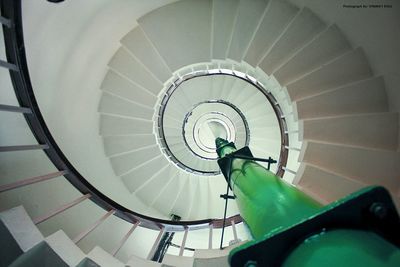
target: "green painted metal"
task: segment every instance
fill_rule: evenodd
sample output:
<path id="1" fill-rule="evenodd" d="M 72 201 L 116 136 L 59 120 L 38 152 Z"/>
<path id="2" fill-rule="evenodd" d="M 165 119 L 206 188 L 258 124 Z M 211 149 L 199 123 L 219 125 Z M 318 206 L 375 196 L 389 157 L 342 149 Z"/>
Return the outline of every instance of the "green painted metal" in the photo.
<path id="1" fill-rule="evenodd" d="M 232 250 L 229 257 L 229 262 L 235 253 L 246 249 L 271 237 L 280 232 L 285 232 L 300 222 L 308 220 L 318 215 L 322 214 L 351 199 L 372 189 L 372 187 L 361 190 L 329 205 L 324 207 L 302 192 L 254 161 L 231 157 L 232 161 L 230 171 L 230 184 L 236 199 L 242 218 L 247 224 L 255 240 L 249 242 Z M 283 267 L 295 267 L 356 266 L 378 267 L 389 266 L 400 266 L 400 250 L 395 246 L 375 233 L 356 229 L 334 229 L 327 231 L 323 229 L 319 234 L 315 234 L 297 245 L 293 243 L 294 249 L 286 252 L 288 256 L 284 262 Z M 217 152 L 220 158 L 227 157 L 236 150 L 233 144 L 220 138 L 216 138 Z"/>
<path id="2" fill-rule="evenodd" d="M 315 267 L 346 266 L 357 266 L 380 267 L 384 266 L 391 267 L 400 267 L 400 250 L 395 246 L 385 240 L 381 237 L 372 232 L 357 230 L 351 230 L 341 229 L 324 232 L 310 237 L 296 247 L 288 256 L 281 267 Z"/>
<path id="3" fill-rule="evenodd" d="M 320 204 L 296 188 L 292 186 L 259 164 L 251 160 L 233 159 L 231 170 L 231 180 L 230 184 L 237 201 L 241 216 L 249 227 L 250 231 L 255 239 L 259 239 L 269 232 L 287 227 L 318 212 L 322 208 Z M 217 138 L 216 142 L 218 150 L 219 156 L 223 157 L 237 150 L 225 140 Z"/>

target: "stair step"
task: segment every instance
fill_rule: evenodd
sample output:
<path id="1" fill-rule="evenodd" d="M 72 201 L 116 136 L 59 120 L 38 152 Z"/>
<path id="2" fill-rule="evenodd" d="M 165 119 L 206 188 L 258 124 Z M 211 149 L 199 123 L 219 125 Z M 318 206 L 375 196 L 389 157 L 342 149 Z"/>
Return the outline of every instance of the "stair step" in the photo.
<path id="1" fill-rule="evenodd" d="M 400 166 L 400 153 L 394 151 L 390 151 L 370 149 L 333 144 L 315 142 L 314 141 L 303 142 L 302 150 L 300 156 L 300 161 L 311 164 L 323 169 L 337 174 L 338 175 L 352 179 L 368 185 L 381 185 L 386 187 L 393 192 L 397 192 L 400 186 L 399 182 Z"/>
<path id="2" fill-rule="evenodd" d="M 314 192 L 327 202 L 332 202 L 344 197 L 366 186 L 366 185 L 358 181 L 352 180 L 311 165 L 302 163 L 300 169 L 299 167 L 298 175 L 295 182 L 297 184 L 308 191 Z"/>
<path id="3" fill-rule="evenodd" d="M 168 266 L 181 267 L 190 267 L 194 266 L 194 259 L 193 257 L 181 256 L 177 256 L 169 254 L 165 254 L 165 256 L 163 260 L 163 265 L 164 263 L 166 267 Z M 209 266 L 213 266 L 211 265 L 206 265 Z M 220 266 L 218 265 L 213 265 L 216 266 Z M 198 265 L 197 265 L 195 266 L 200 266 Z"/>
<path id="4" fill-rule="evenodd" d="M 276 71 L 275 70 L 274 75 L 279 82 L 284 86 L 305 74 L 333 59 L 338 57 L 351 49 L 351 46 L 336 24 L 329 27 L 308 44 L 297 52 L 293 57 Z"/>
<path id="5" fill-rule="evenodd" d="M 259 66 L 266 74 L 270 75 L 281 65 L 287 61 L 293 54 L 325 28 L 325 24 L 314 14 L 307 8 L 303 8 L 291 22 L 288 27 L 274 44 L 260 63 Z"/>
<path id="6" fill-rule="evenodd" d="M 257 0 L 249 1 L 241 0 L 239 3 L 234 25 L 231 39 L 228 52 L 227 57 L 236 61 L 239 62 L 243 59 L 244 53 L 248 46 L 252 38 L 254 31 L 255 31 L 267 5 L 268 1 L 264 0 Z"/>
<path id="7" fill-rule="evenodd" d="M 45 240 L 57 255 L 66 263 L 70 266 L 75 266 L 81 262 L 85 257 L 85 255 L 75 243 L 61 230 L 60 230 L 45 238 Z"/>
<path id="8" fill-rule="evenodd" d="M 314 119 L 300 121 L 300 139 L 342 144 L 346 145 L 363 146 L 361 147 L 391 150 L 397 150 L 398 140 L 398 113 L 379 113 L 375 114 L 365 114 L 348 116 Z"/>
<path id="9" fill-rule="evenodd" d="M 135 266 L 146 267 L 164 267 L 164 265 L 160 263 L 148 260 L 132 255 L 129 260 L 126 264 L 126 266 L 137 267 Z"/>
<path id="10" fill-rule="evenodd" d="M 290 21 L 295 16 L 299 9 L 286 1 L 276 0 L 270 0 L 268 8 L 258 28 L 250 45 L 244 58 L 244 62 L 245 61 L 252 66 L 256 66 L 259 62 L 260 58 L 270 49 L 274 42 L 283 31 Z"/>
<path id="11" fill-rule="evenodd" d="M 65 262 L 64 262 L 60 256 L 50 247 L 48 243 L 42 241 L 30 249 L 19 257 L 13 262 L 8 267 L 20 267 L 43 266 L 49 266 L 66 267 L 70 266 Z"/>
<path id="12" fill-rule="evenodd" d="M 37 228 L 25 210 L 22 206 L 19 206 L 2 212 L 0 214 L 0 219 L 14 239 L 19 248 L 24 252 L 28 251 L 30 249 L 44 240 L 43 236 Z"/>
<path id="13" fill-rule="evenodd" d="M 109 157 L 118 154 L 139 149 L 150 146 L 156 144 L 156 141 L 154 135 L 133 135 L 129 136 L 109 136 L 103 137 L 104 148 L 106 156 Z"/>
<path id="14" fill-rule="evenodd" d="M 132 171 L 142 165 L 160 155 L 160 151 L 157 145 L 152 146 L 148 147 L 141 149 L 141 150 L 115 156 L 110 159 L 111 164 L 116 175 L 119 176 L 127 173 L 128 172 Z"/>
<path id="15" fill-rule="evenodd" d="M 103 113 L 100 117 L 100 134 L 104 136 L 113 135 L 123 135 L 146 134 L 152 134 L 153 129 L 153 125 L 152 121 L 148 121 L 144 120 L 136 119 L 125 118 L 108 115 L 103 115 Z"/>
<path id="16" fill-rule="evenodd" d="M 200 1 L 190 0 L 188 1 L 180 1 L 169 4 L 148 13 L 139 19 L 138 22 L 146 35 L 163 58 L 171 71 L 175 71 L 182 67 L 195 63 L 210 61 L 211 25 L 211 0 Z"/>
<path id="17" fill-rule="evenodd" d="M 92 260 L 97 264 L 101 266 L 125 267 L 125 265 L 117 259 L 107 252 L 98 246 L 96 246 L 91 250 L 87 256 L 88 258 Z"/>
<path id="18" fill-rule="evenodd" d="M 297 101 L 296 104 L 298 119 L 304 119 L 331 116 L 347 115 L 361 113 L 366 113 L 383 112 L 388 110 L 387 105 L 387 99 L 384 82 L 382 77 L 374 77 L 357 83 L 353 83 L 340 88 Z"/>
<path id="19" fill-rule="evenodd" d="M 153 207 L 161 212 L 167 216 L 169 216 L 176 197 L 181 187 L 179 174 L 176 174 L 178 175 L 172 177 L 167 184 L 154 199 L 154 203 L 152 205 Z"/>
<path id="20" fill-rule="evenodd" d="M 89 258 L 85 258 L 75 267 L 100 267 L 99 265 L 90 259 Z"/>
<path id="21" fill-rule="evenodd" d="M 360 48 L 354 50 L 345 54 L 333 61 L 291 83 L 286 86 L 289 94 L 292 101 L 296 101 L 302 98 L 340 87 L 351 83 L 366 79 L 372 76 L 372 71 L 364 53 Z"/>
<path id="22" fill-rule="evenodd" d="M 101 89 L 108 92 L 130 100 L 136 102 L 140 102 L 140 103 L 149 107 L 153 107 L 155 105 L 157 98 L 154 94 L 135 84 L 112 70 L 109 70 L 106 75 L 101 86 Z"/>
<path id="23" fill-rule="evenodd" d="M 169 163 L 168 162 L 167 168 L 163 167 L 159 168 L 161 170 L 151 177 L 148 178 L 148 182 L 136 190 L 136 194 L 139 198 L 143 200 L 144 203 L 150 203 L 153 201 L 156 194 L 154 194 L 155 189 L 157 189 L 157 194 L 162 191 L 162 190 L 167 184 L 170 180 L 172 176 L 173 177 L 177 175 L 177 168 Z"/>
<path id="24" fill-rule="evenodd" d="M 159 95 L 158 94 L 162 88 L 162 83 L 153 76 L 142 64 L 142 63 L 132 56 L 125 48 L 121 47 L 114 55 L 108 64 L 110 68 L 128 78 L 136 84 L 146 89 L 155 95 Z"/>
<path id="25" fill-rule="evenodd" d="M 161 82 L 167 81 L 172 75 L 170 70 L 156 50 L 153 45 L 148 39 L 143 31 L 139 25 L 131 31 L 121 39 L 121 43 L 133 54 L 134 54 L 136 58 L 152 72 Z"/>
<path id="26" fill-rule="evenodd" d="M 225 59 L 226 57 L 228 47 L 232 34 L 234 24 L 234 20 L 236 16 L 239 0 L 221 0 L 217 1 L 213 1 L 212 4 L 213 19 L 212 32 L 213 33 L 212 40 L 212 59 Z"/>
<path id="27" fill-rule="evenodd" d="M 184 183 L 183 185 L 178 192 L 177 190 L 175 194 L 177 197 L 175 203 L 170 212 L 171 214 L 175 214 L 181 217 L 182 218 L 188 218 L 189 212 L 193 203 L 193 198 L 195 198 L 195 191 L 194 193 L 195 183 L 194 178 L 193 176 L 189 174 L 184 174 L 186 175 L 183 177 Z"/>
<path id="28" fill-rule="evenodd" d="M 153 116 L 154 111 L 153 111 L 152 107 L 147 107 L 137 103 L 128 101 L 124 99 L 110 94 L 105 92 L 101 97 L 98 110 L 101 113 L 105 113 L 109 114 L 126 116 L 134 118 L 138 118 L 142 119 L 151 120 Z"/>
<path id="29" fill-rule="evenodd" d="M 125 185 L 131 193 L 134 192 L 156 173 L 160 170 L 162 166 L 165 166 L 168 162 L 163 155 L 160 155 L 155 158 L 147 161 L 143 164 L 126 174 L 122 175 L 121 178 Z M 152 190 L 158 191 L 157 187 Z M 137 153 L 140 154 L 140 152 Z"/>

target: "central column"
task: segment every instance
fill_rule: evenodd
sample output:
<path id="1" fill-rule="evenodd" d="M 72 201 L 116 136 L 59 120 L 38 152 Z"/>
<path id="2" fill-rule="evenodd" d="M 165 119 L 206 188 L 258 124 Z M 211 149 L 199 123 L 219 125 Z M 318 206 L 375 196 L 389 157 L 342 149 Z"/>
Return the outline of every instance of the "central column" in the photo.
<path id="1" fill-rule="evenodd" d="M 322 206 L 317 202 L 299 190 L 271 172 L 261 165 L 252 160 L 232 158 L 230 173 L 230 186 L 234 194 L 242 217 L 248 226 L 254 238 L 256 239 L 260 238 L 274 230 L 286 228 L 318 212 Z M 217 152 L 220 158 L 227 157 L 236 151 L 234 144 L 220 138 L 216 139 Z"/>

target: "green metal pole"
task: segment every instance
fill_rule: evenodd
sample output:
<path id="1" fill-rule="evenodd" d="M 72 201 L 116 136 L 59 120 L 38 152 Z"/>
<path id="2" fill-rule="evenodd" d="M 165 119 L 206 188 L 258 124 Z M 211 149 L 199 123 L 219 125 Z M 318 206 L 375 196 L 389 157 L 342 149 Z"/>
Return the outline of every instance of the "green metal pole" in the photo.
<path id="1" fill-rule="evenodd" d="M 308 196 L 269 171 L 261 165 L 252 160 L 235 158 L 229 155 L 237 151 L 235 146 L 223 139 L 217 137 L 216 142 L 217 152 L 220 158 L 226 157 L 231 158 L 230 177 L 230 186 L 235 196 L 240 213 L 247 225 L 255 240 L 236 248 L 230 253 L 229 262 L 235 266 L 243 266 L 232 263 L 232 259 L 235 254 L 248 251 L 248 248 L 267 241 L 275 235 L 287 232 L 301 222 L 311 220 L 319 214 L 323 214 L 339 203 L 324 207 Z M 393 267 L 400 267 L 400 249 L 374 232 L 358 229 L 332 228 L 334 229 L 322 229 L 317 232 L 312 232 L 301 242 L 293 244 L 291 249 L 284 252 L 285 258 L 278 266 L 289 267 L 320 267 L 339 266 L 344 267 L 357 266 L 380 267 L 386 266 Z M 344 203 L 356 195 L 363 194 L 362 190 L 339 201 Z M 250 258 L 244 266 L 260 266 Z M 269 250 L 258 254 L 269 253 Z"/>
<path id="2" fill-rule="evenodd" d="M 242 217 L 249 227 L 250 231 L 255 239 L 260 238 L 274 230 L 278 230 L 289 226 L 318 212 L 321 207 L 321 205 L 311 198 L 296 188 L 286 182 L 259 164 L 251 160 L 233 159 L 231 170 L 231 187 L 235 196 Z M 216 142 L 219 155 L 221 158 L 236 151 L 235 147 L 231 145 L 225 140 L 217 138 Z"/>

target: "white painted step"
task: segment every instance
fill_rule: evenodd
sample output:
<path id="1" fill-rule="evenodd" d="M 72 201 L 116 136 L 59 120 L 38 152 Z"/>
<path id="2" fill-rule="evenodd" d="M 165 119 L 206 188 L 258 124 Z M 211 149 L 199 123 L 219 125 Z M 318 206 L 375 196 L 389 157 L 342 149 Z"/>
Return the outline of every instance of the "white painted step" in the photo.
<path id="1" fill-rule="evenodd" d="M 160 211 L 167 216 L 171 215 L 170 214 L 170 211 L 175 203 L 175 200 L 177 196 L 177 193 L 180 192 L 180 188 L 182 187 L 181 182 L 181 180 L 178 172 L 177 175 L 173 176 L 169 181 L 165 187 L 161 189 L 159 195 L 155 196 L 151 205 L 153 207 Z"/>
<path id="2" fill-rule="evenodd" d="M 343 54 L 351 49 L 351 45 L 336 25 L 333 25 L 329 27 L 308 44 L 297 52 L 292 58 L 273 73 L 276 78 L 283 86 L 309 72 L 327 62 Z"/>
<path id="3" fill-rule="evenodd" d="M 322 169 L 312 165 L 302 163 L 296 178 L 295 183 L 309 192 L 313 192 L 319 196 L 320 198 L 329 203 L 344 197 L 366 186 L 366 185 L 358 181 L 347 178 L 328 171 Z M 300 181 L 298 179 L 301 177 Z"/>
<path id="4" fill-rule="evenodd" d="M 259 62 L 268 50 L 270 49 L 274 42 L 279 36 L 294 16 L 295 16 L 299 9 L 291 4 L 287 1 L 275 0 L 270 0 L 267 8 L 268 8 L 260 23 L 258 28 L 254 35 L 250 45 L 244 58 L 244 62 L 245 61 L 252 66 L 257 66 Z"/>
<path id="5" fill-rule="evenodd" d="M 399 119 L 398 113 L 377 113 L 375 114 L 366 114 L 337 117 L 333 117 L 300 121 L 300 138 L 306 140 L 312 140 L 324 142 L 358 146 L 369 148 L 392 150 L 397 150 L 398 140 L 398 123 Z"/>
<path id="6" fill-rule="evenodd" d="M 43 236 L 33 222 L 25 210 L 22 206 L 19 206 L 14 208 L 4 211 L 0 213 L 0 219 L 13 237 L 15 241 L 23 252 L 27 251 L 44 240 Z"/>
<path id="7" fill-rule="evenodd" d="M 172 74 L 168 67 L 153 45 L 149 40 L 143 31 L 140 26 L 138 26 L 128 33 L 120 42 L 143 64 L 146 68 L 152 72 L 154 76 L 158 78 L 162 82 L 164 82 L 170 78 Z"/>
<path id="8" fill-rule="evenodd" d="M 177 168 L 169 163 L 166 167 L 160 167 L 160 170 L 152 176 L 148 178 L 145 184 L 136 190 L 136 194 L 139 198 L 143 200 L 144 203 L 152 203 L 156 197 L 168 183 L 173 177 L 177 175 Z M 155 195 L 155 188 L 158 191 Z"/>
<path id="9" fill-rule="evenodd" d="M 101 97 L 98 110 L 101 114 L 102 113 L 125 116 L 133 118 L 145 119 L 146 120 L 151 120 L 154 112 L 152 107 L 148 107 L 143 105 L 139 103 L 133 102 L 117 96 L 104 92 Z"/>
<path id="10" fill-rule="evenodd" d="M 201 1 L 189 0 L 187 1 L 178 1 L 155 10 L 145 15 L 138 20 L 139 24 L 146 35 L 155 47 L 164 60 L 171 71 L 175 71 L 184 66 L 200 62 L 206 62 L 210 61 L 211 27 L 211 0 L 205 0 Z"/>
<path id="11" fill-rule="evenodd" d="M 119 136 L 107 136 L 103 137 L 104 149 L 106 156 L 110 157 L 111 156 L 122 153 L 139 149 L 150 146 L 155 144 L 156 142 L 154 135 L 149 134 L 147 135 L 141 135 Z"/>
<path id="12" fill-rule="evenodd" d="M 372 72 L 364 52 L 359 48 L 358 48 L 341 56 L 335 60 L 304 76 L 286 86 L 289 94 L 292 101 L 296 101 L 302 98 L 340 87 L 350 83 L 360 81 L 372 76 Z"/>
<path id="13" fill-rule="evenodd" d="M 135 58 L 132 54 L 128 52 L 125 48 L 121 47 L 114 55 L 108 64 L 110 68 L 128 78 L 137 85 L 138 85 L 144 88 L 155 95 L 159 93 L 162 88 L 162 83 L 151 73 L 144 67 L 142 63 Z"/>
<path id="14" fill-rule="evenodd" d="M 146 134 L 152 134 L 153 129 L 153 125 L 152 121 L 137 119 L 125 118 L 108 115 L 100 115 L 100 134 L 104 136 L 115 135 L 123 135 Z"/>
<path id="15" fill-rule="evenodd" d="M 155 105 L 157 98 L 154 94 L 143 88 L 137 85 L 126 78 L 118 74 L 112 70 L 109 70 L 106 75 L 101 86 L 102 91 L 103 90 L 135 102 L 139 102 L 139 103 L 149 107 L 153 107 Z"/>
<path id="16" fill-rule="evenodd" d="M 184 182 L 183 186 L 180 189 L 175 195 L 177 196 L 175 203 L 170 212 L 171 214 L 175 214 L 178 215 L 183 218 L 188 218 L 190 214 L 190 210 L 192 206 L 196 196 L 195 188 L 196 180 L 200 178 L 198 177 L 193 176 L 195 175 L 185 174 L 183 178 Z"/>
<path id="17" fill-rule="evenodd" d="M 180 267 L 192 267 L 194 262 L 194 257 L 178 256 L 167 254 L 166 253 L 162 262 L 167 265 L 169 266 Z"/>
<path id="18" fill-rule="evenodd" d="M 60 230 L 45 238 L 45 240 L 58 256 L 66 263 L 70 266 L 76 266 L 81 261 L 85 258 L 85 254 L 81 250 L 62 230 Z"/>
<path id="19" fill-rule="evenodd" d="M 244 54 L 249 44 L 261 18 L 268 3 L 268 0 L 254 0 L 250 1 L 242 0 L 239 3 L 231 39 L 228 52 L 227 57 L 236 61 L 239 62 L 243 59 Z"/>
<path id="20" fill-rule="evenodd" d="M 387 99 L 383 77 L 375 77 L 341 87 L 337 89 L 299 100 L 295 103 L 298 119 L 305 119 L 321 117 L 345 115 L 349 114 L 370 113 L 383 112 L 388 110 L 387 105 Z"/>
<path id="21" fill-rule="evenodd" d="M 218 249 L 199 249 L 195 250 L 194 257 L 194 262 L 193 266 L 196 267 L 200 267 L 204 266 L 211 267 L 227 267 L 229 266 L 228 261 L 228 256 L 230 251 L 234 248 L 245 243 L 246 241 L 245 242 L 241 242 L 231 246 L 227 247 L 222 250 Z"/>
<path id="22" fill-rule="evenodd" d="M 161 154 L 161 153 L 157 145 L 153 144 L 155 145 L 138 150 L 124 154 L 117 155 L 109 159 L 112 165 L 114 172 L 119 176 L 132 171 L 148 161 L 157 157 Z"/>
<path id="23" fill-rule="evenodd" d="M 213 0 L 212 3 L 212 39 L 212 59 L 225 59 L 231 38 L 236 15 L 238 7 L 239 0 Z"/>
<path id="24" fill-rule="evenodd" d="M 315 36 L 325 28 L 325 24 L 314 14 L 307 8 L 303 8 L 291 22 L 279 38 L 273 45 L 261 62 L 259 63 L 259 67 L 268 75 L 272 73 L 281 65 L 287 61 L 290 57 L 292 55 Z"/>
<path id="25" fill-rule="evenodd" d="M 159 153 L 159 155 L 154 158 L 148 160 L 144 160 L 136 167 L 132 170 L 125 174 L 121 176 L 121 178 L 125 185 L 131 193 L 135 191 L 140 187 L 161 169 L 165 166 L 168 162 L 163 155 Z M 158 192 L 159 188 L 157 187 L 153 189 Z M 136 152 L 140 157 L 141 151 Z"/>
<path id="26" fill-rule="evenodd" d="M 88 257 L 96 263 L 103 267 L 125 267 L 125 265 L 117 259 L 107 252 L 100 247 L 96 246 L 89 252 Z"/>
<path id="27" fill-rule="evenodd" d="M 142 267 L 160 267 L 163 265 L 160 263 L 148 260 L 138 257 L 134 255 L 132 255 L 129 260 L 126 264 L 126 266 L 133 267 L 139 266 Z"/>
<path id="28" fill-rule="evenodd" d="M 314 165 L 318 167 L 348 178 L 370 185 L 381 185 L 393 192 L 398 192 L 400 185 L 399 181 L 400 177 L 400 153 L 393 151 L 378 150 L 340 145 L 316 142 L 314 141 L 303 142 L 302 150 L 300 156 L 300 161 Z"/>

